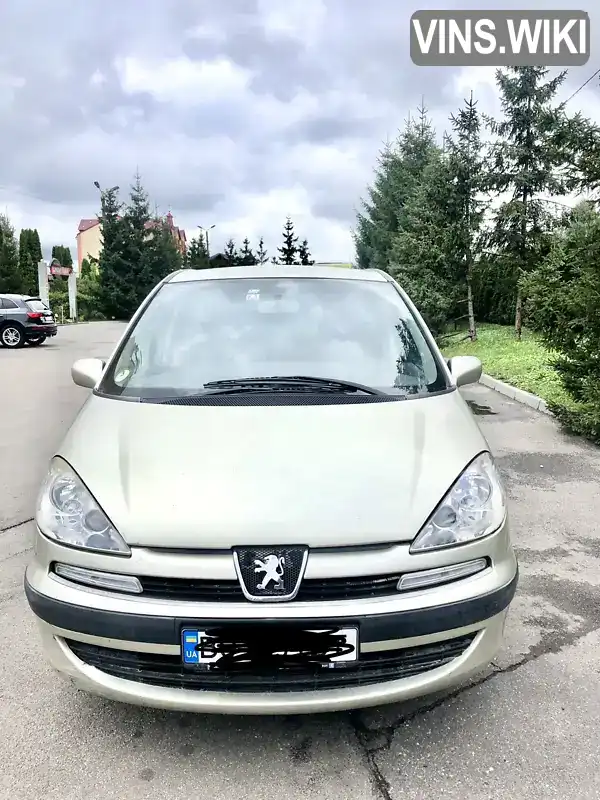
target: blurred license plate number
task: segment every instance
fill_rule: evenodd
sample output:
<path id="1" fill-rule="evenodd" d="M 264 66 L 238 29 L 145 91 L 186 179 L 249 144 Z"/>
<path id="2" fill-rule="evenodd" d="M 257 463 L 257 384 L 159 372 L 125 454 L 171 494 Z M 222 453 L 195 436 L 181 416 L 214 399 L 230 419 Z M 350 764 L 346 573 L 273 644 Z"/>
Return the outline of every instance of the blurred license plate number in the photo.
<path id="1" fill-rule="evenodd" d="M 182 660 L 185 665 L 209 666 L 214 665 L 223 657 L 223 653 L 215 653 L 211 646 L 217 639 L 213 636 L 208 635 L 206 631 L 197 629 L 183 629 L 182 634 Z M 344 649 L 353 650 L 337 655 L 329 656 L 324 666 L 333 666 L 339 663 L 357 662 L 359 648 L 357 628 L 344 628 L 336 631 L 334 635 L 343 641 Z M 312 629 L 306 633 L 320 633 L 323 629 Z"/>

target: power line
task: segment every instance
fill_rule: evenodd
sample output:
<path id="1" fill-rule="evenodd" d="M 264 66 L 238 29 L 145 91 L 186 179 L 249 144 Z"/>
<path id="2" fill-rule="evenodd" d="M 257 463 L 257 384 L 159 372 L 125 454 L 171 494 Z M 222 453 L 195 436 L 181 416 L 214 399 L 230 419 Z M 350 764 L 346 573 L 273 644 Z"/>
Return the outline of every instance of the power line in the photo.
<path id="1" fill-rule="evenodd" d="M 586 86 L 598 75 L 600 74 L 600 68 L 599 68 L 565 101 L 561 105 L 562 108 L 568 103 Z"/>

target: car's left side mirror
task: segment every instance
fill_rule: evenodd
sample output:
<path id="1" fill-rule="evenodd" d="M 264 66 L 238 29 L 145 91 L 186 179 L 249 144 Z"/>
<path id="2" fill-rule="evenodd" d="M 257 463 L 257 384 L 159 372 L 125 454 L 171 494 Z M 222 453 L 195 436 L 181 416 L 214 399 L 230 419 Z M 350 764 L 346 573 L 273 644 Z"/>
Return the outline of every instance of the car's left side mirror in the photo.
<path id="1" fill-rule="evenodd" d="M 76 361 L 71 368 L 71 373 L 72 379 L 75 384 L 84 388 L 93 389 L 101 378 L 105 367 L 105 363 L 102 359 L 94 358 L 84 358 Z"/>
<path id="2" fill-rule="evenodd" d="M 479 358 L 472 356 L 456 356 L 448 360 L 449 368 L 457 387 L 459 387 L 479 382 L 482 375 L 482 364 Z"/>

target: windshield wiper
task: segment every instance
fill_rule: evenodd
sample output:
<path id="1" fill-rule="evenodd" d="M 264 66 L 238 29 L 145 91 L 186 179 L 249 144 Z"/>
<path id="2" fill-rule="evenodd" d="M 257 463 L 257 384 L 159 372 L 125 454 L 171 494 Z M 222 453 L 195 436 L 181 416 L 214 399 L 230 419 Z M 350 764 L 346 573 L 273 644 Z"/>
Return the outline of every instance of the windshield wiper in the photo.
<path id="1" fill-rule="evenodd" d="M 205 384 L 204 388 L 207 394 L 217 394 L 250 391 L 289 391 L 359 393 L 382 396 L 387 393 L 364 384 L 349 381 L 308 376 L 273 376 L 269 377 L 246 378 L 212 381 Z"/>

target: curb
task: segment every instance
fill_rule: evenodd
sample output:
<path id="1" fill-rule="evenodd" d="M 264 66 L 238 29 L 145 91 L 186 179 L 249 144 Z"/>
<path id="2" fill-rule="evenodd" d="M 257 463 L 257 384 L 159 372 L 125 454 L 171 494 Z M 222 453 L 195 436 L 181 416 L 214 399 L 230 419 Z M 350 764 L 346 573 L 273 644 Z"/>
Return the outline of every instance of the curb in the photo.
<path id="1" fill-rule="evenodd" d="M 526 391 L 517 388 L 511 385 L 494 378 L 484 373 L 480 379 L 479 383 L 519 403 L 541 412 L 549 416 L 553 416 L 546 403 L 542 398 Z"/>

